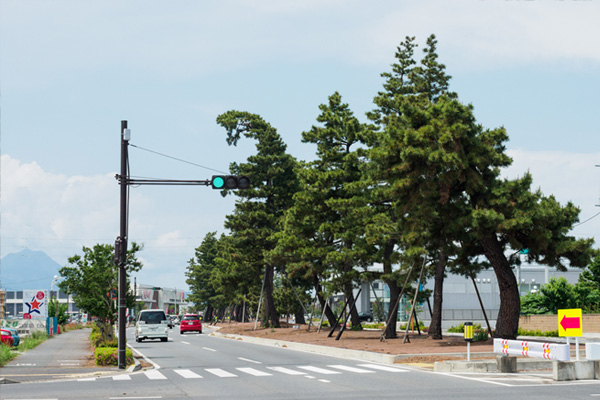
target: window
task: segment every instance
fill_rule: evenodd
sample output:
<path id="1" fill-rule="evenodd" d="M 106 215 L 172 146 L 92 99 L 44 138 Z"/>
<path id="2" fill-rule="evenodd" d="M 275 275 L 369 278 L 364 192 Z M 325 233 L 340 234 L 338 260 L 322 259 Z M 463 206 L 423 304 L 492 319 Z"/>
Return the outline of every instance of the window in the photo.
<path id="1" fill-rule="evenodd" d="M 142 321 L 147 324 L 160 324 L 162 320 L 166 320 L 165 312 L 161 311 L 149 311 L 147 312 L 141 312 L 140 315 L 140 319 L 138 320 Z"/>

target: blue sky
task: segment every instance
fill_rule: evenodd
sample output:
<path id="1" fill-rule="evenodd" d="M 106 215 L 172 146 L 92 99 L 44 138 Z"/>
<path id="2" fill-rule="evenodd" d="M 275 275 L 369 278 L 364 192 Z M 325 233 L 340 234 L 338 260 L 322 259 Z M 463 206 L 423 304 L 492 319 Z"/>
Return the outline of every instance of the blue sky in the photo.
<path id="1" fill-rule="evenodd" d="M 6 0 L 0 3 L 0 141 L 2 158 L 0 256 L 26 248 L 45 251 L 62 266 L 85 245 L 113 243 L 119 231 L 119 188 L 114 176 L 119 170 L 120 120 L 128 120 L 133 144 L 224 172 L 232 161 L 242 161 L 253 152 L 254 143 L 242 140 L 238 148 L 227 147 L 224 130 L 215 123 L 216 116 L 233 108 L 259 114 L 279 130 L 291 154 L 300 159 L 312 159 L 315 148 L 300 142 L 301 134 L 315 124 L 319 105 L 338 90 L 360 120 L 373 107 L 372 100 L 382 85 L 381 73 L 389 71 L 396 47 L 407 35 L 416 36 L 421 47 L 432 32 L 438 37 L 438 53 L 452 78 L 451 87 L 465 103 L 473 103 L 478 121 L 488 128 L 506 126 L 511 139 L 506 145 L 515 162 L 503 175 L 513 177 L 531 170 L 535 185 L 563 202 L 572 201 L 581 208 L 581 221 L 597 215 L 600 192 L 600 136 L 598 130 L 600 71 L 599 25 L 600 1 L 355 1 L 333 0 L 275 1 L 144 1 Z M 144 243 L 145 249 L 139 255 L 145 264 L 137 282 L 185 288 L 185 267 L 207 231 L 223 231 L 224 216 L 233 209 L 234 197 L 224 198 L 206 187 L 141 187 L 132 189 L 129 239 Z M 208 179 L 214 172 L 136 149 L 130 149 L 132 175 L 176 179 Z M 574 228 L 573 235 L 599 238 L 600 216 Z"/>

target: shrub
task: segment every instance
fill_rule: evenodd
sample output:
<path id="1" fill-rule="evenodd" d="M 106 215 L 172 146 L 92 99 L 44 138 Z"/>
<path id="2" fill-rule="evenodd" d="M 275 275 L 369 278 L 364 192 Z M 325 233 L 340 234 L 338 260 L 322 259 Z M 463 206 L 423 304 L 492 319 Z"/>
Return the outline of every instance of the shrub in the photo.
<path id="1" fill-rule="evenodd" d="M 464 333 L 464 323 L 461 323 L 461 324 L 455 327 L 452 327 L 448 329 L 448 332 L 457 333 Z M 482 329 L 481 324 L 477 323 L 475 324 L 473 324 L 473 329 L 474 331 L 480 329 Z"/>
<path id="2" fill-rule="evenodd" d="M 519 327 L 517 335 L 520 336 L 528 336 L 549 337 L 558 337 L 558 330 L 552 331 L 529 330 L 524 330 L 520 328 Z"/>
<path id="3" fill-rule="evenodd" d="M 481 329 L 475 329 L 473 333 L 473 342 L 484 341 L 488 340 L 489 337 L 488 334 L 487 330 Z"/>
<path id="4" fill-rule="evenodd" d="M 94 356 L 96 364 L 100 366 L 118 366 L 118 348 L 110 347 L 97 347 L 94 352 Z M 133 354 L 128 347 L 126 350 L 126 365 L 132 365 L 134 362 Z"/>
<path id="5" fill-rule="evenodd" d="M 109 347 L 113 347 L 118 348 L 118 339 L 114 339 L 110 341 L 104 340 L 99 341 L 96 347 L 102 347 L 100 348 Z"/>

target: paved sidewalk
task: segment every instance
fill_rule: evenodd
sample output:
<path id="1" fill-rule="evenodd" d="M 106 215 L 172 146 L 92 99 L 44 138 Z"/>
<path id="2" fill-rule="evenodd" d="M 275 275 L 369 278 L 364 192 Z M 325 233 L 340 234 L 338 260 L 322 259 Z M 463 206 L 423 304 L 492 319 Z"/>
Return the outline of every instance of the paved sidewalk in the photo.
<path id="1" fill-rule="evenodd" d="M 15 383 L 91 377 L 103 375 L 123 373 L 127 370 L 120 370 L 116 367 L 100 367 L 93 364 L 89 358 L 92 354 L 89 339 L 91 328 L 75 330 L 60 334 L 47 340 L 33 349 L 26 351 L 0 369 L 0 383 Z"/>

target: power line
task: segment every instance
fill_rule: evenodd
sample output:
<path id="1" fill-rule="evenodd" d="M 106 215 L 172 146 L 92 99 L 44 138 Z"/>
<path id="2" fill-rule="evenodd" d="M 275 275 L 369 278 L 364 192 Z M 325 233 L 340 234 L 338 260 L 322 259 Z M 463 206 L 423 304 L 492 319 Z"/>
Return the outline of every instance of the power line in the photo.
<path id="1" fill-rule="evenodd" d="M 196 166 L 202 168 L 212 171 L 220 173 L 226 174 L 229 172 L 226 172 L 208 167 L 201 165 L 185 160 L 181 159 L 171 156 L 155 151 L 138 146 L 135 145 L 130 143 L 129 146 L 130 146 L 152 153 L 168 158 L 181 162 Z"/>
<path id="2" fill-rule="evenodd" d="M 593 219 L 599 215 L 600 215 L 600 212 L 598 212 L 598 213 L 594 215 L 586 220 L 572 226 L 575 227 L 576 227 L 585 223 Z"/>

